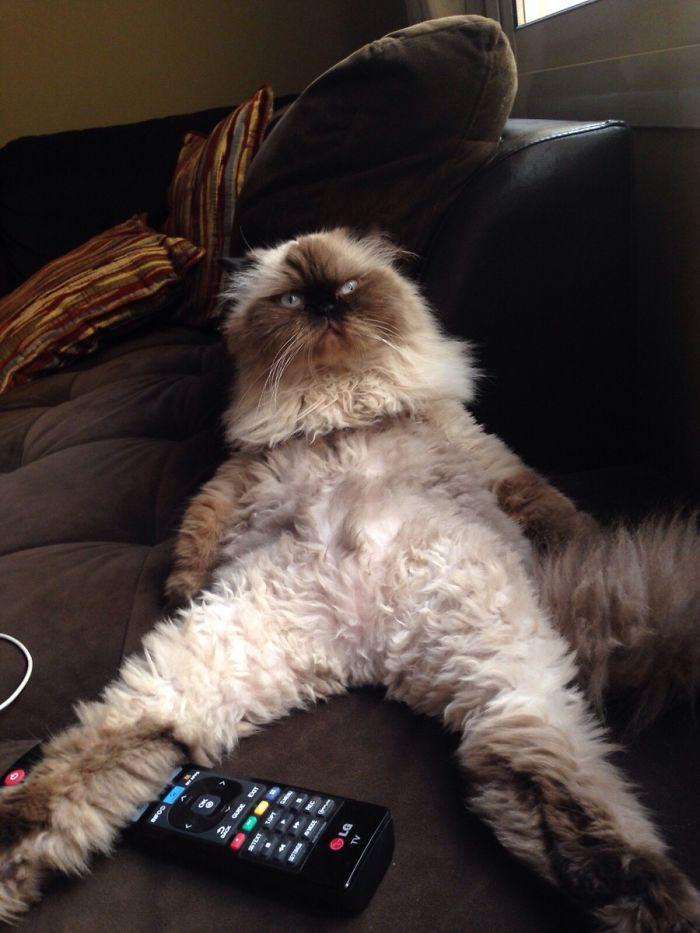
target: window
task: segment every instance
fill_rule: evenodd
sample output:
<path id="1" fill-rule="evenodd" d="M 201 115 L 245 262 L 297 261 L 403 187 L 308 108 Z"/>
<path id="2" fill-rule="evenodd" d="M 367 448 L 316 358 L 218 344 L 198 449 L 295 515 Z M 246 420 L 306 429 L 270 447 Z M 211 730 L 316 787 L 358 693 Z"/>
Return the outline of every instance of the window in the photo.
<path id="1" fill-rule="evenodd" d="M 564 11 L 572 7 L 579 6 L 594 0 L 515 0 L 516 25 L 520 27 L 535 21 Z"/>

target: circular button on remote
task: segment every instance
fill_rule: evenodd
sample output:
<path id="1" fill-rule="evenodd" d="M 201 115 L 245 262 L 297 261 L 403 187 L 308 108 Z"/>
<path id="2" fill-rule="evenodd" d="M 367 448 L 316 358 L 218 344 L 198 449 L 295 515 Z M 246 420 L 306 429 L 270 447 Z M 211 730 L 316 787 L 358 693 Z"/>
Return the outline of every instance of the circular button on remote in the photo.
<path id="1" fill-rule="evenodd" d="M 200 833 L 214 827 L 231 802 L 241 795 L 242 788 L 239 782 L 225 778 L 213 777 L 205 777 L 191 783 L 172 808 L 168 816 L 169 823 L 177 828 L 194 833 Z"/>
<path id="2" fill-rule="evenodd" d="M 13 786 L 22 782 L 26 775 L 25 770 L 18 768 L 8 773 L 5 777 L 3 783 L 6 786 Z"/>
<path id="3" fill-rule="evenodd" d="M 343 839 L 339 837 L 334 837 L 336 838 L 331 839 L 329 844 L 329 848 L 334 851 L 337 851 L 343 848 L 345 843 Z"/>

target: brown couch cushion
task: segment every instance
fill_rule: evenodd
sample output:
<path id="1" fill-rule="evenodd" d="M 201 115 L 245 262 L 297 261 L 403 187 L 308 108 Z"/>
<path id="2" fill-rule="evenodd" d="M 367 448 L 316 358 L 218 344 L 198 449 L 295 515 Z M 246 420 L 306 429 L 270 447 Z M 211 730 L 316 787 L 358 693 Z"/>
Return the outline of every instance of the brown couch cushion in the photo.
<path id="1" fill-rule="evenodd" d="M 170 539 L 184 501 L 215 467 L 218 451 L 217 420 L 223 383 L 221 349 L 216 339 L 185 328 L 168 328 L 120 344 L 81 365 L 11 391 L 0 397 L 0 629 L 25 641 L 35 660 L 34 674 L 21 698 L 2 715 L 2 740 L 42 737 L 70 720 L 72 703 L 82 695 L 94 697 L 113 675 L 124 651 L 134 649 L 159 613 L 162 581 L 168 565 Z M 20 656 L 0 644 L 0 685 L 11 684 L 17 679 Z"/>
<path id="2" fill-rule="evenodd" d="M 233 251 L 242 254 L 246 244 L 259 245 L 324 226 L 382 227 L 406 247 L 421 253 L 438 219 L 466 179 L 493 154 L 513 101 L 516 85 L 515 65 L 511 50 L 497 22 L 476 16 L 456 16 L 426 22 L 390 34 L 360 49 L 319 77 L 289 108 L 263 144 L 251 167 L 241 194 Z"/>

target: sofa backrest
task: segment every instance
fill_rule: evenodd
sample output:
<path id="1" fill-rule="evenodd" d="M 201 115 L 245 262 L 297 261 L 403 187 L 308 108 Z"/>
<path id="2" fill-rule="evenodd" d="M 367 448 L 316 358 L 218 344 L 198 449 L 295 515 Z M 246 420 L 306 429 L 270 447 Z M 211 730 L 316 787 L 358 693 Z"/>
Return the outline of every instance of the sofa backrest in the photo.
<path id="1" fill-rule="evenodd" d="M 419 266 L 425 291 L 450 331 L 473 341 L 484 375 L 476 411 L 487 427 L 507 439 L 529 462 L 546 470 L 565 471 L 632 461 L 638 454 L 634 377 L 637 351 L 631 266 L 631 174 L 630 131 L 620 122 L 591 123 L 509 120 L 496 156 L 455 190 Z M 167 188 L 184 132 L 208 132 L 230 107 L 127 125 L 20 139 L 0 149 L 0 293 L 13 289 L 41 265 L 137 211 L 146 211 L 156 226 L 165 217 Z"/>
<path id="2" fill-rule="evenodd" d="M 124 125 L 67 132 L 17 139 L 0 148 L 0 295 L 11 291 L 42 266 L 100 232 L 138 212 L 147 212 L 152 224 L 158 226 L 165 218 L 167 189 L 184 134 L 189 131 L 206 133 L 233 108 L 226 107 Z"/>

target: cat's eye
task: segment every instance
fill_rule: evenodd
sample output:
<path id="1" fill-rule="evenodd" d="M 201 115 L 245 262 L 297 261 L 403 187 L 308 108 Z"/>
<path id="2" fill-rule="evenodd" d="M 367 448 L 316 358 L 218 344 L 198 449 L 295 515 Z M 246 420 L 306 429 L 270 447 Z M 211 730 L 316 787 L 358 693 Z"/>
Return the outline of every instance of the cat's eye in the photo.
<path id="1" fill-rule="evenodd" d="M 279 296 L 279 303 L 288 308 L 301 308 L 303 304 L 302 296 L 298 293 L 292 292 L 288 292 Z"/>
<path id="2" fill-rule="evenodd" d="M 348 295 L 355 291 L 358 286 L 357 280 L 351 279 L 342 284 L 338 290 L 338 294 L 343 296 Z"/>

